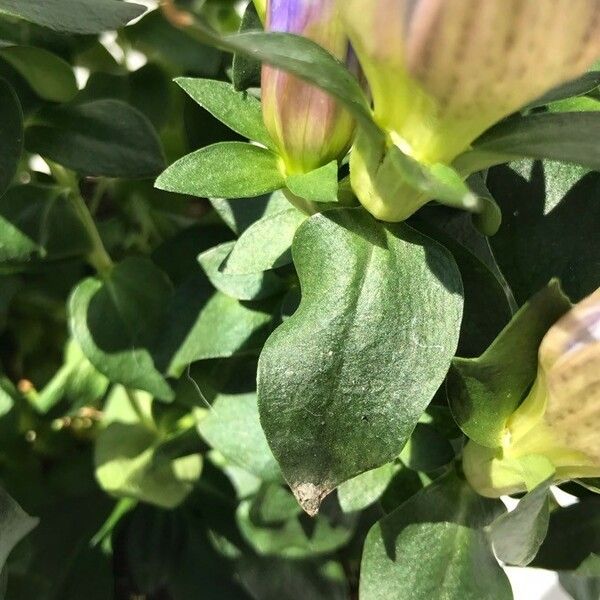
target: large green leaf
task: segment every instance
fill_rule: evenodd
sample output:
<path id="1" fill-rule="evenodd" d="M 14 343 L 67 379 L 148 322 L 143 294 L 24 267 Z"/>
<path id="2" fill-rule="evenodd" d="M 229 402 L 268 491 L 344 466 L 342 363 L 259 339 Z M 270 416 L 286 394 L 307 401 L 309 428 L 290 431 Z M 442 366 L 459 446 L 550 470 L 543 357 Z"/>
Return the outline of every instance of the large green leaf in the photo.
<path id="1" fill-rule="evenodd" d="M 0 200 L 0 262 L 13 262 L 23 263 L 36 259 L 57 259 L 86 254 L 90 249 L 89 237 L 66 195 L 58 188 L 31 184 L 26 186 L 16 186 L 9 190 Z"/>
<path id="2" fill-rule="evenodd" d="M 74 291 L 69 301 L 70 327 L 73 336 L 90 362 L 110 379 L 132 388 L 145 390 L 162 399 L 170 399 L 173 395 L 171 389 L 157 369 L 149 349 L 159 333 L 160 321 L 172 291 L 171 284 L 165 274 L 146 258 L 131 257 L 116 265 L 105 279 L 94 277 L 82 280 Z"/>
<path id="3" fill-rule="evenodd" d="M 57 102 L 65 102 L 71 100 L 77 92 L 77 85 L 72 67 L 64 60 L 44 49 L 31 46 L 12 46 L 0 49 L 0 58 L 7 62 L 23 76 L 35 92 L 44 99 Z"/>
<path id="4" fill-rule="evenodd" d="M 450 474 L 430 485 L 373 526 L 366 539 L 361 567 L 360 600 L 393 600 L 406 597 L 416 600 L 439 598 L 450 600 L 511 600 L 512 594 L 508 579 L 496 561 L 482 528 L 502 509 L 499 502 L 481 498 L 454 475 Z"/>
<path id="5" fill-rule="evenodd" d="M 547 533 L 550 510 L 550 502 L 549 487 L 552 481 L 551 479 L 544 482 L 523 497 L 515 509 L 498 517 L 491 525 L 490 533 L 496 556 L 506 564 L 521 566 L 527 566 L 534 558 Z"/>
<path id="6" fill-rule="evenodd" d="M 23 113 L 18 97 L 8 82 L 0 78 L 0 106 L 3 116 L 0 120 L 0 197 L 4 193 L 14 178 L 21 156 L 23 148 Z"/>
<path id="7" fill-rule="evenodd" d="M 95 34 L 104 31 L 119 28 L 145 11 L 145 7 L 141 5 L 114 0 L 42 0 L 0 0 L 0 14 L 21 18 L 39 25 L 60 31 L 82 34 Z"/>
<path id="8" fill-rule="evenodd" d="M 297 231 L 293 247 L 294 261 L 301 281 L 302 301 L 298 310 L 271 335 L 260 356 L 258 379 L 260 419 L 270 445 L 288 482 L 308 513 L 316 512 L 323 497 L 344 481 L 396 458 L 444 377 L 457 345 L 462 311 L 462 288 L 459 274 L 451 255 L 435 242 L 402 224 L 381 224 L 360 209 L 334 210 L 311 217 Z"/>
<path id="9" fill-rule="evenodd" d="M 282 188 L 284 184 L 284 178 L 280 171 L 276 155 L 269 150 L 243 142 L 222 142 L 203 148 L 183 157 L 167 168 L 158 178 L 155 184 L 159 189 L 202 197 L 234 198 L 255 197 Z"/>
<path id="10" fill-rule="evenodd" d="M 556 282 L 552 282 L 520 309 L 485 352 L 477 358 L 454 358 L 447 380 L 447 392 L 451 408 L 456 421 L 467 436 L 483 446 L 498 447 L 502 445 L 502 437 L 507 419 L 520 403 L 536 376 L 538 350 L 541 340 L 548 330 L 571 306 Z"/>
<path id="11" fill-rule="evenodd" d="M 553 277 L 558 277 L 566 292 L 573 301 L 578 301 L 600 287 L 600 237 L 596 234 L 600 228 L 600 203 L 596 200 L 600 194 L 600 174 L 580 167 L 550 162 L 522 161 L 491 169 L 488 176 L 488 186 L 502 209 L 503 223 L 498 233 L 490 240 L 495 256 L 513 291 L 517 301 L 520 305 Z"/>
<path id="12" fill-rule="evenodd" d="M 268 147 L 272 145 L 271 139 L 265 128 L 262 117 L 261 104 L 256 98 L 244 92 L 237 91 L 227 82 L 206 79 L 184 78 L 179 78 L 175 81 L 201 106 L 207 110 L 214 116 L 232 129 L 248 139 L 259 142 Z"/>
<path id="13" fill-rule="evenodd" d="M 152 177 L 161 171 L 164 166 L 164 158 L 160 142 L 154 129 L 146 117 L 133 107 L 119 100 L 102 99 L 94 101 L 53 107 L 43 111 L 37 118 L 36 124 L 28 128 L 26 134 L 26 145 L 29 151 L 37 153 L 84 175 L 130 178 L 134 179 Z"/>

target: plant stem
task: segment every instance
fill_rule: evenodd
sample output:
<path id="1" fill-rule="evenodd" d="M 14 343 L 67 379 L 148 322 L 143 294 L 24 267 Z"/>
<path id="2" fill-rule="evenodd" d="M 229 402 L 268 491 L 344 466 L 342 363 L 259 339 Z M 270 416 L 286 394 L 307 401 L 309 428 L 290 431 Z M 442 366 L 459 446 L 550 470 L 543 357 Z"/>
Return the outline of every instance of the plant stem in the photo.
<path id="1" fill-rule="evenodd" d="M 91 243 L 92 249 L 87 256 L 87 260 L 96 270 L 99 274 L 103 275 L 109 272 L 113 268 L 113 263 L 108 253 L 105 248 L 93 218 L 86 204 L 81 195 L 77 179 L 74 173 L 69 171 L 60 165 L 47 161 L 53 176 L 57 182 L 68 190 L 68 197 L 74 209 L 81 221 L 87 233 Z"/>
<path id="2" fill-rule="evenodd" d="M 156 426 L 154 422 L 150 416 L 145 412 L 144 407 L 141 403 L 134 390 L 124 387 L 125 391 L 131 407 L 142 424 L 152 430 L 156 430 Z"/>

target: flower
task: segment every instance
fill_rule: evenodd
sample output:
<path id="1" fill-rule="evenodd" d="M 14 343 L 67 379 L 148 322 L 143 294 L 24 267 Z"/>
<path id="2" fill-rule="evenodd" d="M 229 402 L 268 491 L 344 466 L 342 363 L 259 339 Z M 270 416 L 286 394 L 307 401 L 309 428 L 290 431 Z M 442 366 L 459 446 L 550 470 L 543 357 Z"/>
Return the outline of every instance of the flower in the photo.
<path id="1" fill-rule="evenodd" d="M 418 161 L 428 165 L 439 163 L 448 165 L 489 127 L 554 87 L 580 75 L 600 56 L 600 0 L 378 0 L 338 0 L 341 17 L 369 84 L 373 99 L 374 120 L 386 134 L 388 147 L 395 146 Z M 431 197 L 414 202 L 399 195 L 400 189 L 388 194 L 373 170 L 383 160 L 374 156 L 382 151 L 370 147 L 365 135 L 358 138 L 353 152 L 355 191 L 368 210 L 383 220 L 403 220 Z M 407 209 L 398 206 L 405 202 L 409 204 Z"/>
<path id="2" fill-rule="evenodd" d="M 557 481 L 600 476 L 600 288 L 574 307 L 548 331 L 540 346 L 537 377 L 529 394 L 507 421 L 502 446 L 498 448 L 487 448 L 470 441 L 464 451 L 463 464 L 466 477 L 474 488 L 484 496 L 496 496 L 530 490 L 550 475 Z"/>
<path id="3" fill-rule="evenodd" d="M 309 172 L 345 155 L 351 143 L 354 131 L 354 121 L 348 112 L 332 97 L 320 89 L 284 71 L 265 65 L 262 70 L 262 101 L 264 122 L 283 160 L 287 174 L 296 174 Z M 350 68 L 358 73 L 358 67 L 337 14 L 335 0 L 268 0 L 267 5 L 266 31 L 294 33 L 308 38 L 317 43 L 339 59 L 346 61 Z"/>

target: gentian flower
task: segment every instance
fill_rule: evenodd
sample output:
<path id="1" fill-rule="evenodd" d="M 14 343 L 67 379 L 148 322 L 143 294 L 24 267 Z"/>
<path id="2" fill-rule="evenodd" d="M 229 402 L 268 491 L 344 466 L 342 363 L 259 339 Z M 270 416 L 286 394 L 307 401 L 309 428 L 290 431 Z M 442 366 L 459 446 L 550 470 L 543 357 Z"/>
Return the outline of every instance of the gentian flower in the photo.
<path id="1" fill-rule="evenodd" d="M 600 55 L 600 0 L 338 0 L 340 14 L 373 94 L 373 118 L 387 136 L 387 149 L 393 145 L 423 164 L 450 164 L 486 129 L 552 88 L 584 73 Z M 415 196 L 408 186 L 399 187 L 398 182 L 382 181 L 376 172 L 383 161 L 384 148 L 374 148 L 365 134 L 359 136 L 352 154 L 353 188 L 367 209 L 382 220 L 403 220 L 431 198 Z"/>
<path id="2" fill-rule="evenodd" d="M 574 479 L 600 476 L 600 289 L 572 309 L 549 330 L 540 345 L 538 375 L 527 397 L 507 421 L 502 446 L 495 449 L 483 447 L 471 441 L 466 446 L 463 458 L 465 475 L 475 489 L 485 496 L 497 496 L 529 490 L 550 475 L 558 482 Z"/>
<path id="3" fill-rule="evenodd" d="M 262 69 L 262 101 L 264 122 L 283 160 L 287 174 L 297 174 L 311 171 L 345 155 L 351 143 L 355 125 L 349 113 L 332 97 L 320 89 L 301 80 L 286 72 L 264 65 Z M 346 61 L 351 69 L 358 70 L 356 60 L 350 49 L 348 39 L 337 16 L 335 0 L 267 0 L 266 31 L 292 33 L 306 37 L 317 43 L 341 60 Z"/>

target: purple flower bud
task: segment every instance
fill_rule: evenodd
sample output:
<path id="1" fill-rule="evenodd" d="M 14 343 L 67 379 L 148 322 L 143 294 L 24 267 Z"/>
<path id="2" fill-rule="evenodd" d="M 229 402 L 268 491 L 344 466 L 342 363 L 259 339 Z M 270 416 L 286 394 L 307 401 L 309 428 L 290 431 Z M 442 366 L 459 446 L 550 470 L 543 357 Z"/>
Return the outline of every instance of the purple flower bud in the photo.
<path id="1" fill-rule="evenodd" d="M 286 72 L 264 65 L 262 72 L 262 105 L 265 124 L 279 151 L 288 173 L 301 173 L 311 171 L 333 160 L 342 158 L 350 145 L 354 130 L 354 122 L 348 112 L 332 97 L 318 88 Z M 320 45 L 338 58 L 345 61 L 357 71 L 356 60 L 350 49 L 348 40 L 338 19 L 335 0 L 267 0 L 266 31 L 294 33 L 308 38 Z"/>

